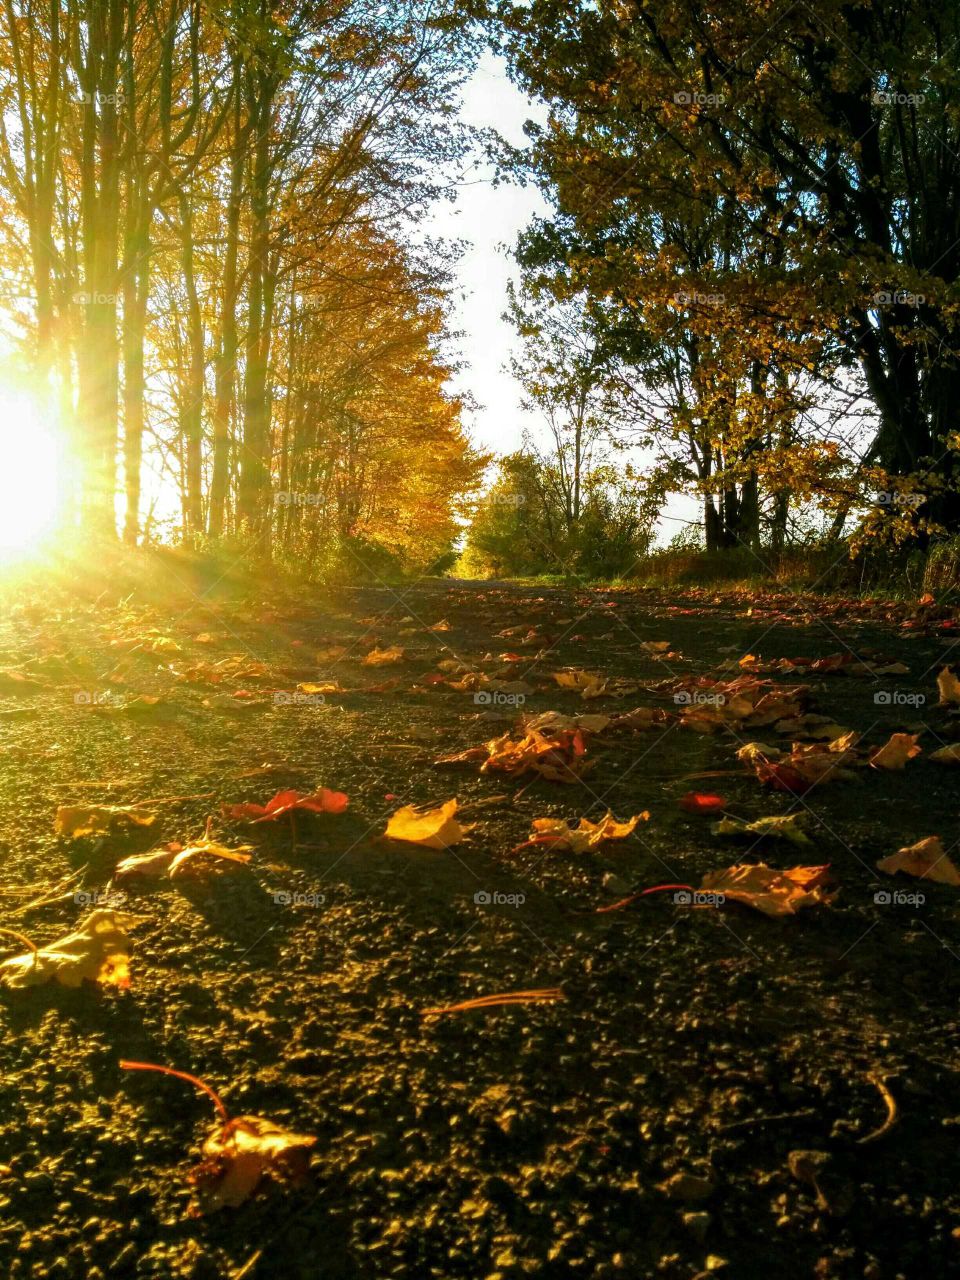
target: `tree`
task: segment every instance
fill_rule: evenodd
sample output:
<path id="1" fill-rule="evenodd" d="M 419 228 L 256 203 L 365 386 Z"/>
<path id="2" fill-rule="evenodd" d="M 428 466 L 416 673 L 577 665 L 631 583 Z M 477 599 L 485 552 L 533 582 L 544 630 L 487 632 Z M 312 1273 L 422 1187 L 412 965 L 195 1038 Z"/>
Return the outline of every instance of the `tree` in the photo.
<path id="1" fill-rule="evenodd" d="M 498 5 L 498 28 L 517 81 L 550 104 L 550 119 L 519 163 L 540 180 L 577 238 L 569 270 L 611 280 L 644 311 L 650 262 L 669 272 L 683 246 L 675 228 L 720 219 L 702 270 L 688 260 L 688 293 L 711 295 L 720 272 L 729 329 L 745 336 L 757 325 L 776 338 L 780 369 L 758 352 L 760 370 L 779 395 L 801 369 L 822 367 L 825 388 L 859 370 L 876 408 L 876 430 L 861 452 L 862 464 L 878 463 L 898 477 L 924 472 L 938 492 L 925 511 L 953 528 L 958 521 L 951 409 L 958 373 L 955 311 L 960 235 L 956 202 L 943 198 L 960 180 L 957 58 L 960 10 L 920 0 L 878 0 L 855 6 L 836 0 L 812 9 L 776 0 L 756 10 L 724 1 L 707 12 L 689 0 L 658 0 L 641 8 L 535 0 L 529 5 Z M 650 235 L 640 261 L 634 255 L 637 222 L 646 221 Z M 749 383 L 753 361 L 747 357 L 738 373 Z M 804 347 L 813 343 L 825 357 L 804 358 Z"/>

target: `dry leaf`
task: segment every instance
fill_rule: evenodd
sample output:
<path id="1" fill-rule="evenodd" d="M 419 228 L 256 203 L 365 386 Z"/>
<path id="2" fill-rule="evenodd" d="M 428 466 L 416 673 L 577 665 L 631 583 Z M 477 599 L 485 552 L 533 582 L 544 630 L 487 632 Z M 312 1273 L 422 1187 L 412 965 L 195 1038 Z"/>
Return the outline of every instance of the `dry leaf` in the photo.
<path id="1" fill-rule="evenodd" d="M 316 1137 L 290 1132 L 261 1117 L 247 1115 L 230 1118 L 222 1101 L 212 1088 L 196 1076 L 165 1066 L 121 1059 L 120 1069 L 154 1072 L 186 1081 L 204 1092 L 213 1102 L 221 1119 L 202 1147 L 203 1161 L 189 1173 L 188 1179 L 196 1187 L 201 1211 L 214 1211 L 227 1207 L 238 1207 L 251 1196 L 264 1176 L 270 1175 L 294 1182 L 302 1181 L 308 1172 L 309 1150 L 316 1142 Z"/>
<path id="2" fill-rule="evenodd" d="M 724 809 L 726 804 L 725 798 L 719 795 L 694 792 L 690 791 L 680 798 L 678 802 L 681 808 L 688 812 L 698 814 L 711 814 L 716 813 Z"/>
<path id="3" fill-rule="evenodd" d="M 830 902 L 834 895 L 824 892 L 824 885 L 828 878 L 829 866 L 796 867 L 781 871 L 763 865 L 738 864 L 721 871 L 709 873 L 704 876 L 701 887 L 703 891 L 723 894 L 725 898 L 750 906 L 769 916 L 794 915 L 801 908 Z"/>
<path id="4" fill-rule="evenodd" d="M 405 650 L 399 644 L 383 649 L 376 647 L 369 652 L 362 660 L 362 665 L 369 666 L 380 666 L 392 664 L 403 661 L 405 657 Z"/>
<path id="5" fill-rule="evenodd" d="M 947 705 L 960 704 L 960 681 L 950 667 L 943 667 L 938 675 L 937 682 L 940 698 L 940 705 Z"/>
<path id="6" fill-rule="evenodd" d="M 99 835 L 107 834 L 117 826 L 124 825 L 149 826 L 155 821 L 156 815 L 145 811 L 136 806 L 93 805 L 89 806 L 60 806 L 57 810 L 55 821 L 56 834 L 69 838 L 76 838 L 92 834 Z"/>
<path id="7" fill-rule="evenodd" d="M 879 870 L 891 875 L 901 872 L 910 875 L 955 886 L 960 885 L 960 873 L 945 852 L 939 836 L 931 836 L 878 861 L 876 865 Z"/>
<path id="8" fill-rule="evenodd" d="M 459 842 L 470 829 L 461 825 L 454 817 L 458 803 L 455 797 L 438 807 L 427 810 L 420 810 L 411 805 L 399 809 L 389 818 L 385 835 L 390 838 L 434 849 L 443 849 Z"/>
<path id="9" fill-rule="evenodd" d="M 760 837 L 783 838 L 800 845 L 809 845 L 813 843 L 800 826 L 802 818 L 800 814 L 787 814 L 789 815 L 763 817 L 751 822 L 747 822 L 734 818 L 725 818 L 711 827 L 712 834 L 726 836 L 753 835 Z"/>
<path id="10" fill-rule="evenodd" d="M 575 828 L 565 819 L 546 818 L 536 819 L 532 822 L 533 836 L 520 848 L 533 844 L 551 844 L 555 849 L 568 850 L 577 854 L 597 849 L 604 840 L 627 838 L 640 822 L 649 820 L 649 812 L 645 811 L 621 823 L 609 811 L 598 824 L 582 817 Z"/>
<path id="11" fill-rule="evenodd" d="M 781 749 L 769 746 L 760 742 L 748 742 L 736 752 L 737 759 L 752 766 L 758 762 L 776 761 L 784 754 Z"/>
<path id="12" fill-rule="evenodd" d="M 304 795 L 292 789 L 280 790 L 265 806 L 250 802 L 221 805 L 223 815 L 228 818 L 245 820 L 257 823 L 271 821 L 297 810 L 319 813 L 341 814 L 349 805 L 349 797 L 344 793 L 320 787 L 316 792 Z"/>
<path id="13" fill-rule="evenodd" d="M 608 681 L 601 676 L 578 669 L 553 673 L 555 681 L 561 688 L 580 691 L 583 698 L 588 699 L 601 696 L 606 692 Z"/>
<path id="14" fill-rule="evenodd" d="M 50 944 L 0 962 L 0 980 L 12 987 L 25 987 L 44 983 L 52 979 L 67 987 L 78 988 L 84 980 L 121 988 L 129 987 L 129 942 L 124 929 L 136 923 L 136 917 L 109 909 L 95 909 L 73 932 Z"/>
<path id="15" fill-rule="evenodd" d="M 190 1172 L 189 1180 L 196 1188 L 203 1212 L 213 1212 L 226 1207 L 235 1208 L 244 1203 L 254 1192 L 264 1176 L 272 1175 L 285 1180 L 300 1181 L 306 1176 L 309 1164 L 309 1149 L 317 1142 L 315 1137 L 286 1131 L 268 1119 L 247 1115 L 233 1118 L 216 1127 L 202 1147 L 203 1161 Z"/>
<path id="16" fill-rule="evenodd" d="M 955 743 L 943 747 L 931 753 L 929 759 L 938 763 L 953 764 L 960 764 L 960 743 Z"/>
<path id="17" fill-rule="evenodd" d="M 232 850 L 210 839 L 203 838 L 185 847 L 175 846 L 125 858 L 115 867 L 115 875 L 118 880 L 139 876 L 156 876 L 168 874 L 170 878 L 176 878 L 186 873 L 208 869 L 211 864 L 203 865 L 206 858 L 237 865 L 247 865 L 250 860 L 252 846 L 244 845 Z"/>
<path id="18" fill-rule="evenodd" d="M 921 754 L 921 748 L 916 744 L 919 734 L 893 733 L 886 744 L 873 753 L 870 757 L 870 764 L 875 768 L 891 770 L 899 770 L 903 769 L 907 761 Z"/>
<path id="19" fill-rule="evenodd" d="M 611 717 L 600 714 L 566 715 L 555 711 L 547 711 L 536 715 L 522 718 L 522 727 L 527 732 L 535 731 L 544 734 L 581 729 L 593 733 L 600 733 L 612 723 Z"/>

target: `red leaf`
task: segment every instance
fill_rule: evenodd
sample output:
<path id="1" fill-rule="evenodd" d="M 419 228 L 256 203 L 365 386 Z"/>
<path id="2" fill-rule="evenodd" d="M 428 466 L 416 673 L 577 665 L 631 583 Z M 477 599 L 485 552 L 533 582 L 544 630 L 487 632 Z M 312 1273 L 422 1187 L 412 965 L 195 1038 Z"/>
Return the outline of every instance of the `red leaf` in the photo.
<path id="1" fill-rule="evenodd" d="M 726 801 L 724 797 L 718 795 L 693 792 L 688 792 L 679 801 L 680 806 L 687 812 L 710 815 L 723 810 L 726 806 Z"/>
<path id="2" fill-rule="evenodd" d="M 321 788 L 312 794 L 302 795 L 295 790 L 280 790 L 265 806 L 250 802 L 222 806 L 223 816 L 255 822 L 272 821 L 295 810 L 302 810 L 318 813 L 343 813 L 349 802 L 347 794 L 325 788 Z"/>

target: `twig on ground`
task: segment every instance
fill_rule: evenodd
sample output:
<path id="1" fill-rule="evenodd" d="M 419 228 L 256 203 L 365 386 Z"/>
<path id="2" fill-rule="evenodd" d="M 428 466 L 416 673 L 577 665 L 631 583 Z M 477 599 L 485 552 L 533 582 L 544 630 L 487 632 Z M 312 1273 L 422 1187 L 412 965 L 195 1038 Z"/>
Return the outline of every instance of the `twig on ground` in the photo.
<path id="1" fill-rule="evenodd" d="M 868 1078 L 880 1092 L 887 1109 L 887 1114 L 881 1126 L 858 1140 L 858 1144 L 861 1145 L 875 1141 L 885 1136 L 896 1124 L 899 1118 L 899 1111 L 896 1101 L 882 1078 L 876 1074 L 870 1074 Z"/>

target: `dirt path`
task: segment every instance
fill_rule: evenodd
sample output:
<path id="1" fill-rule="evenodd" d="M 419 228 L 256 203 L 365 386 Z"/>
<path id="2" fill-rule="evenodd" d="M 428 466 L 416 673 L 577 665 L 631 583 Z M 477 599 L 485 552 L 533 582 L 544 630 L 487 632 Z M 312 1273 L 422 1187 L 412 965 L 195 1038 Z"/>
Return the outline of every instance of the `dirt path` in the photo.
<path id="1" fill-rule="evenodd" d="M 94 904 L 133 912 L 131 990 L 0 989 L 3 1120 L 0 1124 L 0 1274 L 16 1278 L 233 1277 L 261 1250 L 247 1277 L 478 1280 L 722 1276 L 886 1280 L 960 1272 L 960 1197 L 955 1178 L 959 1109 L 960 888 L 880 874 L 876 860 L 933 833 L 956 843 L 958 771 L 926 758 L 956 734 L 956 718 L 937 705 L 936 671 L 958 653 L 954 619 L 927 612 L 766 597 L 570 591 L 442 582 L 241 604 L 209 594 L 166 611 L 39 599 L 5 609 L 0 630 L 0 735 L 4 924 L 45 943 L 71 930 Z M 804 707 L 864 735 L 853 776 L 796 795 L 763 787 L 734 754 L 747 738 L 790 749 L 791 733 L 734 723 L 710 735 L 683 727 L 694 679 L 735 680 L 744 654 L 756 654 L 769 689 L 808 686 Z M 119 1058 L 175 1065 L 207 1079 L 234 1113 L 253 1113 L 317 1138 L 311 1183 L 288 1191 L 269 1184 L 243 1207 L 194 1218 L 186 1175 L 215 1119 L 207 1099 L 172 1079 L 121 1072 Z M 433 763 L 504 733 L 524 714 L 615 715 L 638 706 L 665 713 L 648 731 L 586 735 L 587 774 L 574 786 Z M 697 910 L 659 892 L 612 913 L 596 909 L 658 883 L 699 884 L 704 873 L 738 862 L 829 864 L 841 891 L 834 903 L 775 920 L 737 904 Z M 117 885 L 111 878 L 118 858 L 200 835 L 210 814 L 219 838 L 256 845 L 250 869 L 194 881 Z M 349 794 L 348 813 L 252 827 L 218 820 L 220 801 L 267 800 L 276 790 L 324 785 Z M 689 790 L 719 792 L 739 819 L 800 812 L 812 846 L 727 839 L 677 803 Z M 456 794 L 471 835 L 443 853 L 383 840 L 387 817 L 402 804 L 437 804 Z M 597 818 L 609 808 L 618 818 L 649 811 L 632 837 L 580 855 L 525 843 L 533 818 Z M 148 804 L 159 816 L 151 828 L 66 842 L 52 832 L 58 804 Z M 422 1009 L 493 993 L 559 986 L 566 1000 L 423 1018 Z M 924 752 L 895 773 L 862 766 L 865 751 L 908 729 Z M 564 667 L 608 679 L 608 693 L 586 701 L 552 679 Z M 767 671 L 772 660 L 844 655 L 844 670 Z M 23 910 L 45 887 L 84 867 L 75 896 Z M 853 676 L 853 656 L 908 673 Z M 364 654 L 402 645 L 403 661 L 374 668 Z M 472 691 L 441 661 L 488 678 Z M 894 1098 L 898 1123 L 870 1141 L 888 1113 Z M 877 893 L 917 895 L 925 901 L 876 901 Z"/>

